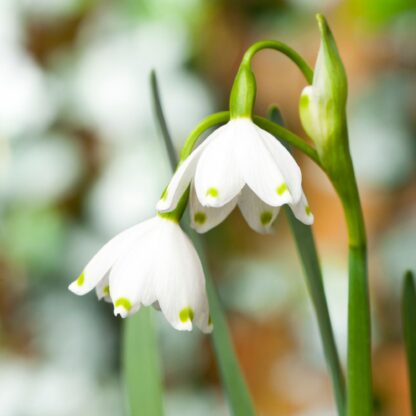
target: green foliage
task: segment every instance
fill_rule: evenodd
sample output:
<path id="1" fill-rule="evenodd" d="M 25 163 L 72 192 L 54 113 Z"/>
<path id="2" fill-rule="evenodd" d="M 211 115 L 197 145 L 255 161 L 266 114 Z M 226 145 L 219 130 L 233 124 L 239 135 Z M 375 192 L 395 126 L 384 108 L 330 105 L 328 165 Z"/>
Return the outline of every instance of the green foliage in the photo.
<path id="1" fill-rule="evenodd" d="M 404 277 L 402 304 L 402 312 L 403 332 L 408 364 L 408 371 L 410 387 L 411 408 L 413 416 L 416 416 L 416 290 L 414 277 L 412 272 L 408 271 Z"/>

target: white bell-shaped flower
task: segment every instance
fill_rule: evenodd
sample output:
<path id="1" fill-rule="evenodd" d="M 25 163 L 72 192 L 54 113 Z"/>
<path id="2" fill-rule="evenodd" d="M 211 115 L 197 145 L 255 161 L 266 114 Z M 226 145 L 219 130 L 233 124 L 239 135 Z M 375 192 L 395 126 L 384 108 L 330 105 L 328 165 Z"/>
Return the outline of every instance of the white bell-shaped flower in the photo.
<path id="1" fill-rule="evenodd" d="M 259 232 L 268 232 L 282 205 L 288 203 L 297 219 L 307 224 L 313 224 L 313 216 L 301 187 L 302 178 L 299 166 L 285 147 L 269 133 L 256 125 L 249 118 L 236 118 L 216 130 L 181 163 L 157 205 L 157 211 L 168 212 L 175 208 L 180 198 L 191 183 L 191 223 L 198 232 L 205 232 L 222 222 L 237 204 L 250 227 Z"/>
<path id="2" fill-rule="evenodd" d="M 157 216 L 122 232 L 105 244 L 90 261 L 78 279 L 69 285 L 69 290 L 78 295 L 83 295 L 95 288 L 98 298 L 114 303 L 114 314 L 124 318 L 138 311 L 140 307 L 152 305 L 163 312 L 166 318 L 176 330 L 191 330 L 194 322 L 204 332 L 208 333 L 212 330 L 203 269 L 197 253 L 189 238 L 180 227 L 178 223 L 169 219 Z"/>

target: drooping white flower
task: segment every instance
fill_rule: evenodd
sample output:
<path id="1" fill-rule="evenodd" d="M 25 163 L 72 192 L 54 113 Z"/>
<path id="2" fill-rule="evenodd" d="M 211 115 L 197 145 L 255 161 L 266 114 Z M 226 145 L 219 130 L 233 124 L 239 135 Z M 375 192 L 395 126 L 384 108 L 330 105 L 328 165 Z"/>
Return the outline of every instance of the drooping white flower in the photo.
<path id="1" fill-rule="evenodd" d="M 249 118 L 236 118 L 216 130 L 200 145 L 193 152 L 178 168 L 157 206 L 159 212 L 169 212 L 175 208 L 180 198 L 191 183 L 191 223 L 198 232 L 205 232 L 222 222 L 237 204 L 250 227 L 259 232 L 268 232 L 282 205 L 288 203 L 297 219 L 307 224 L 313 224 L 313 217 L 302 189 L 300 168 L 285 147 L 269 133 L 257 126 Z"/>
<path id="2" fill-rule="evenodd" d="M 114 303 L 114 314 L 124 318 L 138 311 L 140 307 L 152 305 L 163 312 L 166 318 L 176 330 L 191 330 L 194 322 L 204 332 L 210 332 L 212 328 L 205 286 L 204 272 L 198 255 L 189 238 L 175 221 L 157 216 L 134 226 L 120 233 L 102 247 L 100 251 L 91 259 L 78 279 L 69 285 L 69 290 L 78 295 L 83 295 L 95 288 L 98 298 Z"/>

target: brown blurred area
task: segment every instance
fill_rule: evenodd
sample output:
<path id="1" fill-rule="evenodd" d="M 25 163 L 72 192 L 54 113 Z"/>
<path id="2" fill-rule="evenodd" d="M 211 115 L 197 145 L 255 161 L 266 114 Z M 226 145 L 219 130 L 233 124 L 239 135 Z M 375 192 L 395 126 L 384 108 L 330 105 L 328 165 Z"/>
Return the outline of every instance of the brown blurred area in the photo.
<path id="1" fill-rule="evenodd" d="M 373 176 L 366 178 L 366 170 L 357 172 L 368 234 L 374 349 L 374 387 L 376 414 L 382 416 L 410 416 L 407 376 L 401 335 L 399 303 L 402 271 L 415 266 L 416 240 L 416 172 L 415 168 L 416 102 L 415 8 L 413 2 L 386 0 L 364 2 L 354 1 L 229 1 L 200 2 L 186 18 L 176 16 L 175 24 L 186 27 L 186 38 L 190 45 L 180 67 L 198 78 L 214 98 L 212 112 L 227 109 L 228 94 L 241 58 L 246 48 L 257 40 L 271 38 L 286 42 L 297 50 L 313 66 L 319 46 L 319 37 L 314 15 L 318 11 L 324 12 L 333 30 L 349 79 L 349 101 L 351 118 L 360 126 L 350 132 L 360 132 L 359 142 L 353 141 L 353 154 L 360 157 L 359 166 L 373 166 Z M 307 297 L 301 268 L 284 215 L 278 219 L 274 236 L 260 236 L 249 230 L 239 213 L 233 213 L 225 223 L 207 235 L 210 263 L 229 315 L 229 322 L 236 349 L 259 415 L 332 415 L 334 407 L 330 382 L 325 367 L 312 308 Z M 45 261 L 32 256 L 27 240 L 15 238 L 10 242 L 8 233 L 22 230 L 13 213 L 26 209 L 25 204 L 8 202 L 3 210 L 4 249 L 0 256 L 0 338 L 2 352 L 34 360 L 42 354 L 36 344 L 36 328 L 30 318 L 31 299 L 48 290 L 54 293 L 64 288 L 60 259 L 51 260 L 51 266 L 45 266 Z M 89 2 L 72 13 L 44 18 L 28 13 L 22 23 L 25 51 L 44 73 L 53 72 L 56 62 L 68 62 L 68 69 L 81 51 L 82 40 L 101 12 L 111 21 L 112 6 L 128 20 L 126 31 L 136 24 L 140 27 L 147 20 L 155 22 L 169 20 L 169 13 L 158 14 L 165 6 L 158 1 L 160 9 L 146 1 L 143 7 L 126 0 L 117 7 L 108 2 Z M 300 154 L 295 155 L 302 168 L 304 188 L 315 216 L 314 232 L 328 283 L 327 294 L 333 297 L 331 311 L 335 323 L 344 322 L 336 331 L 345 366 L 345 313 L 340 310 L 346 299 L 346 230 L 341 206 L 329 182 L 319 168 Z M 50 231 L 62 230 L 92 221 L 85 213 L 91 188 L 105 170 L 116 144 L 103 141 L 100 131 L 67 115 L 64 105 L 47 129 L 67 134 L 79 145 L 83 168 L 81 177 L 67 193 L 41 208 L 45 215 L 59 213 L 63 218 Z M 258 85 L 257 114 L 265 115 L 270 104 L 278 104 L 289 128 L 306 139 L 298 118 L 298 100 L 305 83 L 301 75 L 289 60 L 273 51 L 263 51 L 255 58 L 254 67 Z M 261 304 L 253 306 L 254 314 L 245 305 L 234 285 L 238 285 L 238 272 L 230 272 L 230 259 L 237 261 L 281 263 L 281 278 L 296 285 L 286 299 L 264 311 Z M 394 159 L 381 140 L 377 146 L 377 135 L 392 118 L 403 117 L 401 136 L 410 137 L 403 153 L 407 160 L 393 156 L 398 170 L 384 180 L 384 166 Z M 213 354 L 205 338 L 202 351 L 209 357 L 199 376 L 218 392 L 220 385 Z M 379 122 L 380 130 L 362 129 L 366 114 Z M 29 239 L 45 237 L 38 229 L 29 230 Z M 381 104 L 390 101 L 399 114 L 393 114 Z M 359 147 L 372 133 L 374 146 Z M 116 338 L 117 330 L 113 321 L 108 327 Z M 168 378 L 168 386 L 175 386 L 175 378 Z M 62 59 L 62 51 L 72 52 Z M 106 309 L 108 320 L 112 319 L 110 311 Z M 165 104 L 167 113 L 173 107 Z M 111 370 L 116 367 L 114 355 Z M 164 80 L 161 76 L 162 96 Z"/>

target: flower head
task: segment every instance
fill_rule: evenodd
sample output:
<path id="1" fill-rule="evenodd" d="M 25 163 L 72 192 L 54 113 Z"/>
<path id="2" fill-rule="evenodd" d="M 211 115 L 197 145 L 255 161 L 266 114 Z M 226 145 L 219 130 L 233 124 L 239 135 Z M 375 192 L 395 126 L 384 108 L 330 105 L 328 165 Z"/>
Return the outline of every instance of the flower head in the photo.
<path id="1" fill-rule="evenodd" d="M 76 295 L 83 295 L 95 288 L 99 299 L 104 299 L 114 304 L 114 314 L 124 318 L 138 311 L 140 307 L 152 305 L 163 312 L 166 318 L 176 330 L 191 330 L 194 322 L 203 332 L 210 332 L 212 328 L 209 312 L 203 269 L 197 253 L 188 237 L 175 221 L 158 216 L 123 231 L 103 246 L 87 265 L 80 277 L 68 287 Z"/>
<path id="2" fill-rule="evenodd" d="M 313 223 L 313 218 L 302 190 L 300 168 L 285 147 L 270 134 L 256 125 L 248 118 L 235 118 L 216 130 L 181 163 L 156 208 L 161 212 L 168 212 L 176 208 L 179 200 L 191 183 L 191 219 L 193 227 L 200 232 L 205 232 L 217 225 L 238 205 L 248 224 L 257 232 L 267 232 L 283 204 L 289 204 L 298 219 L 308 224 Z"/>

